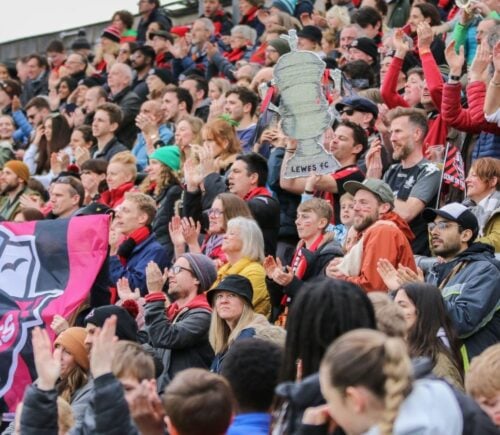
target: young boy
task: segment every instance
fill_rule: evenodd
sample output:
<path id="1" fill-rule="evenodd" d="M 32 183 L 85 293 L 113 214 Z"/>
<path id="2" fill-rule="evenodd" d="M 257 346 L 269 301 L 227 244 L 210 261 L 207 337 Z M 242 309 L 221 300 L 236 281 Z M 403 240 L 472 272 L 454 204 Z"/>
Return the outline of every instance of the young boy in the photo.
<path id="1" fill-rule="evenodd" d="M 496 344 L 488 348 L 472 360 L 469 370 L 465 373 L 465 384 L 466 392 L 471 395 L 483 410 L 490 418 L 497 427 L 500 427 L 500 379 L 499 375 L 500 371 L 500 344 Z"/>
<path id="2" fill-rule="evenodd" d="M 321 274 L 326 266 L 332 259 L 343 255 L 340 244 L 335 240 L 332 232 L 325 232 L 332 218 L 333 210 L 328 201 L 318 198 L 313 198 L 301 203 L 297 209 L 296 227 L 300 239 L 295 252 L 290 266 L 283 267 L 280 260 L 269 256 L 263 261 L 267 276 L 266 282 L 272 301 L 274 319 L 278 316 L 280 312 L 286 312 L 286 308 L 302 285 L 306 281 Z M 282 325 L 285 318 L 282 318 L 278 324 Z"/>

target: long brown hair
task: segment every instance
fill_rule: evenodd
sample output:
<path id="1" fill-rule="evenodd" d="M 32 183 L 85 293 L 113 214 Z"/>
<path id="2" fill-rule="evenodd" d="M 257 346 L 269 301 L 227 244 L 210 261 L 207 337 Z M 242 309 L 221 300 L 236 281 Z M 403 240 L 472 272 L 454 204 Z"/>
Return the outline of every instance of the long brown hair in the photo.
<path id="1" fill-rule="evenodd" d="M 222 203 L 223 208 L 224 226 L 224 232 L 227 228 L 227 222 L 231 219 L 237 217 L 245 217 L 253 220 L 253 217 L 246 201 L 245 201 L 236 195 L 231 193 L 221 193 L 215 197 L 214 201 L 218 198 Z"/>
<path id="2" fill-rule="evenodd" d="M 70 404 L 72 400 L 72 397 L 76 391 L 85 385 L 88 381 L 88 375 L 85 370 L 78 365 L 75 366 L 66 377 L 60 379 L 60 381 L 57 386 L 58 394 Z"/>
<path id="3" fill-rule="evenodd" d="M 56 153 L 64 148 L 69 144 L 72 130 L 65 117 L 58 113 L 59 114 L 50 115 L 43 120 L 44 125 L 48 119 L 51 119 L 52 125 L 52 134 L 50 142 L 45 139 L 45 134 L 40 142 L 38 150 L 38 156 L 36 162 L 37 168 L 36 173 L 40 174 L 50 169 L 50 157 L 52 153 Z"/>

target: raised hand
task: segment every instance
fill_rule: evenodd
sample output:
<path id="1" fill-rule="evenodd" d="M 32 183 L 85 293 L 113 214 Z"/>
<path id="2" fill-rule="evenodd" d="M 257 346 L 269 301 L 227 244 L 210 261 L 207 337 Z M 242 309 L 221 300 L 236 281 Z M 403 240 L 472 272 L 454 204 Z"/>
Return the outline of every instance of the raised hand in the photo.
<path id="1" fill-rule="evenodd" d="M 273 256 L 268 255 L 264 260 L 263 265 L 264 268 L 266 272 L 266 276 L 270 279 L 273 279 L 274 273 L 276 268 L 278 267 L 276 261 Z"/>
<path id="2" fill-rule="evenodd" d="M 164 418 L 165 414 L 162 402 L 157 392 L 156 381 L 154 380 L 143 380 L 140 386 L 133 391 L 127 401 L 129 406 L 131 416 L 140 433 L 146 435 L 164 435 Z"/>
<path id="3" fill-rule="evenodd" d="M 162 292 L 163 287 L 166 281 L 168 276 L 168 272 L 166 269 L 163 275 L 159 267 L 154 261 L 150 261 L 146 268 L 146 280 L 147 288 L 149 293 L 158 293 Z"/>
<path id="4" fill-rule="evenodd" d="M 117 281 L 116 286 L 119 297 L 122 301 L 129 300 L 129 299 L 136 300 L 140 299 L 140 291 L 137 287 L 134 291 L 131 290 L 128 279 L 126 277 L 122 277 Z"/>
<path id="5" fill-rule="evenodd" d="M 475 57 L 471 65 L 469 72 L 471 81 L 481 80 L 482 81 L 487 81 L 488 73 L 488 66 L 490 62 L 491 57 L 491 53 L 489 47 L 487 39 L 485 37 L 477 49 Z"/>
<path id="6" fill-rule="evenodd" d="M 200 234 L 201 230 L 201 225 L 199 221 L 195 222 L 191 217 L 188 218 L 186 217 L 181 220 L 182 234 L 184 239 L 188 245 L 194 245 L 198 243 L 198 238 Z"/>
<path id="7" fill-rule="evenodd" d="M 445 53 L 445 57 L 448 64 L 450 68 L 450 75 L 456 75 L 461 76 L 462 68 L 465 62 L 464 49 L 463 45 L 461 45 L 457 54 L 456 47 L 456 43 L 453 39 L 446 48 Z"/>
<path id="8" fill-rule="evenodd" d="M 422 22 L 418 24 L 417 29 L 418 45 L 419 51 L 429 50 L 434 37 L 432 29 L 430 25 L 426 22 Z"/>
<path id="9" fill-rule="evenodd" d="M 64 331 L 69 328 L 69 324 L 65 318 L 57 314 L 56 314 L 53 319 L 50 326 L 53 331 L 58 335 L 62 333 Z"/>
<path id="10" fill-rule="evenodd" d="M 400 288 L 403 281 L 399 276 L 398 272 L 394 266 L 386 259 L 380 259 L 377 263 L 377 271 L 384 282 L 388 289 L 392 291 L 396 290 Z"/>
<path id="11" fill-rule="evenodd" d="M 394 32 L 393 39 L 393 45 L 396 51 L 396 56 L 399 58 L 404 58 L 410 49 L 409 43 L 404 32 L 400 29 L 399 29 Z"/>
<path id="12" fill-rule="evenodd" d="M 310 192 L 314 191 L 316 188 L 317 183 L 320 181 L 321 177 L 322 176 L 315 173 L 312 173 L 307 177 L 305 185 L 305 191 Z"/>
<path id="13" fill-rule="evenodd" d="M 365 158 L 367 170 L 367 177 L 374 178 L 381 178 L 383 168 L 381 154 L 382 147 L 380 139 L 378 138 L 373 140 Z"/>
<path id="14" fill-rule="evenodd" d="M 32 344 L 36 371 L 38 376 L 37 383 L 37 387 L 42 390 L 47 391 L 54 389 L 56 382 L 60 375 L 61 367 L 61 356 L 62 350 L 61 348 L 55 349 L 52 354 L 52 345 L 47 331 L 38 327 L 35 327 L 32 332 Z"/>
<path id="15" fill-rule="evenodd" d="M 116 325 L 117 319 L 116 315 L 113 315 L 106 319 L 102 328 L 97 328 L 94 333 L 93 337 L 93 341 L 90 358 L 90 368 L 94 379 L 100 376 L 111 372 L 112 362 L 114 357 L 117 339 L 116 335 Z"/>
<path id="16" fill-rule="evenodd" d="M 203 182 L 203 177 L 201 169 L 201 165 L 200 167 L 193 158 L 188 158 L 183 165 L 185 181 L 186 182 L 187 190 L 193 192 L 198 190 L 199 186 Z"/>
<path id="17" fill-rule="evenodd" d="M 493 63 L 495 68 L 495 72 L 500 73 L 500 41 L 497 41 L 497 42 L 494 47 L 493 52 Z"/>
<path id="18" fill-rule="evenodd" d="M 74 154 L 76 164 L 77 164 L 80 168 L 83 163 L 91 158 L 89 150 L 86 148 L 80 146 L 75 149 Z"/>
<path id="19" fill-rule="evenodd" d="M 174 246 L 183 246 L 186 242 L 183 235 L 182 226 L 182 220 L 180 216 L 174 216 L 168 225 L 170 238 Z"/>
<path id="20" fill-rule="evenodd" d="M 417 268 L 417 273 L 408 267 L 399 264 L 397 272 L 399 280 L 403 283 L 418 282 L 425 282 L 423 271 L 419 268 Z"/>

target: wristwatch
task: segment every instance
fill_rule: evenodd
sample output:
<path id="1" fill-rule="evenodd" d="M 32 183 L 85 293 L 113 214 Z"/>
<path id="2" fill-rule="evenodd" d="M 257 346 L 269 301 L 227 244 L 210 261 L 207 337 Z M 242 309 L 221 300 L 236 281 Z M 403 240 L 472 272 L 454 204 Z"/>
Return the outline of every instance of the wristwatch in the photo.
<path id="1" fill-rule="evenodd" d="M 461 77 L 458 75 L 449 75 L 448 78 L 448 82 L 456 82 L 456 83 L 460 82 Z"/>

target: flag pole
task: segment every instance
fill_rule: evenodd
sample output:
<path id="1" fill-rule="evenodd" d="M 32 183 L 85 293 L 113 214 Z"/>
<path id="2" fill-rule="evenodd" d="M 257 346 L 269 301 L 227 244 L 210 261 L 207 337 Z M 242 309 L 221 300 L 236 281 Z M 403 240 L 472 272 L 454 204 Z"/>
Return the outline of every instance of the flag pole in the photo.
<path id="1" fill-rule="evenodd" d="M 445 153 L 441 171 L 441 176 L 438 191 L 436 203 L 436 209 L 440 209 L 440 196 L 441 194 L 445 167 L 448 156 L 450 142 L 449 144 L 449 140 L 446 145 Z"/>

